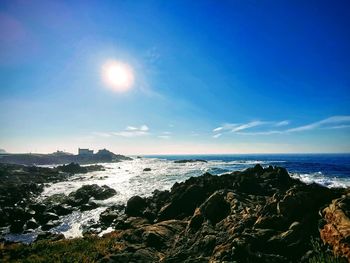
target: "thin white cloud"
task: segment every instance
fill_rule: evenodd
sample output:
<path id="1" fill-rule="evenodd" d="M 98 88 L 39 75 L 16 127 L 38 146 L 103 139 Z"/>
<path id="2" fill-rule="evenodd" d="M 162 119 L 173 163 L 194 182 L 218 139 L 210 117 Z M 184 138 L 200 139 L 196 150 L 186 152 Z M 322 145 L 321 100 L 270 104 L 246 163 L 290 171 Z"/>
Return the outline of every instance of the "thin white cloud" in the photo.
<path id="1" fill-rule="evenodd" d="M 224 127 L 218 127 L 214 129 L 213 128 L 213 132 L 218 132 L 224 129 L 222 128 Z"/>
<path id="2" fill-rule="evenodd" d="M 341 129 L 350 128 L 350 116 L 344 115 L 346 116 L 333 116 L 319 121 L 304 125 L 292 128 L 282 130 L 270 129 L 272 130 L 252 131 L 244 131 L 247 129 L 255 127 L 264 125 L 271 128 L 276 127 L 280 127 L 289 125 L 290 121 L 286 120 L 277 122 L 275 121 L 255 121 L 244 124 L 237 125 L 233 128 L 232 128 L 231 132 L 240 135 L 263 135 L 284 134 L 307 131 L 317 129 Z M 223 125 L 213 130 L 213 132 L 221 132 L 218 137 L 227 132 Z M 212 137 L 217 138 L 215 135 Z"/>
<path id="3" fill-rule="evenodd" d="M 283 120 L 285 121 L 281 121 L 274 124 L 276 125 L 273 125 L 277 127 L 286 126 L 290 124 L 290 121 L 286 120 Z"/>
<path id="4" fill-rule="evenodd" d="M 301 131 L 312 130 L 321 127 L 332 125 L 332 124 L 338 126 L 342 124 L 345 124 L 350 122 L 350 116 L 333 116 L 328 118 L 327 118 L 320 121 L 316 122 L 306 125 L 293 128 L 286 130 L 286 132 L 297 132 Z"/>
<path id="5" fill-rule="evenodd" d="M 220 132 L 224 131 L 231 130 L 236 127 L 240 125 L 241 124 L 231 123 L 226 123 L 221 126 L 214 129 L 213 128 L 213 132 L 217 132 L 222 131 Z"/>
<path id="6" fill-rule="evenodd" d="M 113 132 L 113 135 L 124 137 L 137 137 L 146 135 L 150 134 L 148 132 L 140 131 L 121 131 L 119 132 Z"/>
<path id="7" fill-rule="evenodd" d="M 212 136 L 214 138 L 218 138 L 223 135 L 220 133 L 219 133 Z"/>
<path id="8" fill-rule="evenodd" d="M 325 128 L 326 129 L 343 129 L 350 128 L 350 125 L 339 125 L 337 126 L 333 126 Z"/>
<path id="9" fill-rule="evenodd" d="M 124 131 L 113 132 L 112 134 L 116 136 L 127 137 L 137 137 L 142 136 L 149 135 L 149 127 L 146 125 L 142 125 L 139 127 L 131 126 L 127 126 Z"/>
<path id="10" fill-rule="evenodd" d="M 240 125 L 239 126 L 232 129 L 231 132 L 236 132 L 247 129 L 258 126 L 262 125 L 267 123 L 268 122 L 257 121 L 253 121 L 248 123 Z"/>

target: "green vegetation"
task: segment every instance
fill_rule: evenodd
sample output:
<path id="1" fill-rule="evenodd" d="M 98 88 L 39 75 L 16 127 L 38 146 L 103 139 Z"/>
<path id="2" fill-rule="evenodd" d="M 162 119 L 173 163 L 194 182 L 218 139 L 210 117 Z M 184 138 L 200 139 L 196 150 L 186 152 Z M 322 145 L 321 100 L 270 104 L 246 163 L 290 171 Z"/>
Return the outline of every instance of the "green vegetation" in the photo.
<path id="1" fill-rule="evenodd" d="M 320 240 L 312 238 L 311 243 L 313 251 L 313 256 L 309 259 L 309 263 L 346 263 L 347 261 L 343 258 L 335 257 L 331 250 L 328 248 L 323 244 L 322 244 Z"/>
<path id="2" fill-rule="evenodd" d="M 0 247 L 0 262 L 43 262 L 47 263 L 52 262 L 95 262 L 103 257 L 113 251 L 118 250 L 118 243 L 113 233 L 112 233 L 105 237 L 101 238 L 92 236 L 88 237 L 65 240 L 53 241 L 42 240 L 29 245 L 17 244 L 9 245 L 5 247 Z"/>

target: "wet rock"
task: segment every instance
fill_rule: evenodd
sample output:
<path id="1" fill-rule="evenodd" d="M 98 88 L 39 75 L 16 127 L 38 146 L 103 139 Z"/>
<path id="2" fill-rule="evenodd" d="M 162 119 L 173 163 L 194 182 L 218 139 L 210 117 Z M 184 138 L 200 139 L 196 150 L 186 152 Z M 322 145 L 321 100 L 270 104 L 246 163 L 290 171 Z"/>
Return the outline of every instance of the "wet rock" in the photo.
<path id="1" fill-rule="evenodd" d="M 51 212 L 45 212 L 45 213 L 38 215 L 37 214 L 35 218 L 42 224 L 44 224 L 51 220 L 58 220 L 59 218 L 60 217 L 56 214 Z"/>
<path id="2" fill-rule="evenodd" d="M 86 211 L 94 209 L 98 207 L 99 205 L 97 203 L 90 201 L 86 204 L 84 204 L 80 206 L 80 210 L 82 211 Z"/>
<path id="3" fill-rule="evenodd" d="M 63 172 L 72 174 L 83 173 L 87 173 L 88 171 L 88 169 L 79 165 L 78 163 L 73 163 L 73 162 L 71 163 L 66 165 L 58 166 L 57 168 L 58 170 Z"/>
<path id="4" fill-rule="evenodd" d="M 35 204 L 31 204 L 29 207 L 34 210 L 37 214 L 39 214 L 43 213 L 46 209 L 46 205 L 41 203 L 33 203 Z"/>
<path id="5" fill-rule="evenodd" d="M 73 212 L 74 211 L 73 207 L 70 206 L 66 204 L 57 204 L 59 205 L 54 205 L 52 208 L 55 213 L 60 216 L 65 215 L 67 215 Z"/>
<path id="6" fill-rule="evenodd" d="M 74 203 L 80 205 L 87 203 L 91 197 L 95 198 L 97 200 L 101 200 L 108 199 L 118 193 L 113 189 L 105 185 L 101 186 L 96 185 L 98 184 L 94 184 L 92 185 L 85 185 L 80 188 L 76 191 L 69 194 L 70 201 L 74 204 Z"/>
<path id="7" fill-rule="evenodd" d="M 113 206 L 108 208 L 100 214 L 100 221 L 103 225 L 108 226 L 110 226 L 112 222 L 122 216 L 123 213 L 122 213 L 125 207 L 123 206 Z M 123 221 L 124 223 L 124 220 Z"/>
<path id="8" fill-rule="evenodd" d="M 39 224 L 37 222 L 34 218 L 29 219 L 26 223 L 25 226 L 26 231 L 27 230 L 30 229 L 34 229 L 38 228 Z"/>
<path id="9" fill-rule="evenodd" d="M 42 225 L 41 229 L 44 231 L 46 231 L 54 227 L 59 225 L 60 223 L 60 221 L 56 220 L 51 220 L 46 223 L 47 224 Z"/>
<path id="10" fill-rule="evenodd" d="M 145 199 L 139 196 L 132 196 L 127 202 L 125 213 L 130 216 L 140 216 L 144 213 L 143 212 L 147 205 Z"/>

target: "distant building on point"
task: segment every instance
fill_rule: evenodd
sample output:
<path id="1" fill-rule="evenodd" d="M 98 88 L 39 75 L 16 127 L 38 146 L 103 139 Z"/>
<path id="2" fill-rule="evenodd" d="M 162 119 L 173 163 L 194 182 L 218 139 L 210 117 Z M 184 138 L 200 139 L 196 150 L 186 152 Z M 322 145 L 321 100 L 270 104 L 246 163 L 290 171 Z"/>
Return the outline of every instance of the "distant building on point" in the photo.
<path id="1" fill-rule="evenodd" d="M 92 156 L 93 154 L 93 150 L 88 149 L 84 149 L 80 148 L 78 150 L 78 155 Z"/>

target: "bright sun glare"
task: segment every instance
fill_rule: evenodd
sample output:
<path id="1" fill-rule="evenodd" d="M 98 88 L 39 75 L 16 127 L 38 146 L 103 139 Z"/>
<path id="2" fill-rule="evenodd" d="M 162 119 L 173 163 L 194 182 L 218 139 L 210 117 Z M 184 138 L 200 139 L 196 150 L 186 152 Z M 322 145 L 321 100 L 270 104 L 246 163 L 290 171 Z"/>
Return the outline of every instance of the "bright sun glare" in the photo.
<path id="1" fill-rule="evenodd" d="M 102 77 L 105 84 L 109 87 L 115 91 L 119 92 L 123 92 L 128 90 L 133 86 L 134 80 L 134 75 L 133 70 L 128 64 L 118 61 L 112 60 L 114 61 L 109 61 L 104 64 L 102 68 Z"/>

